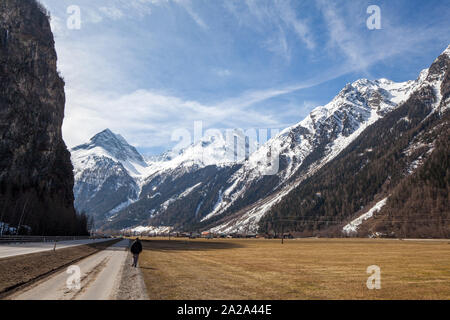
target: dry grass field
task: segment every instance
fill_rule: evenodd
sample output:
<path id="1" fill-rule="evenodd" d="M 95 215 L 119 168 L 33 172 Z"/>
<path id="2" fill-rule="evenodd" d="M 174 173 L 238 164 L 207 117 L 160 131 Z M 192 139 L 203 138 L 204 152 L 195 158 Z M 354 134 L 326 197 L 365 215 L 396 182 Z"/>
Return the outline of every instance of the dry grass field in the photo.
<path id="1" fill-rule="evenodd" d="M 282 245 L 279 240 L 250 239 L 172 240 L 152 238 L 143 242 L 144 248 L 140 263 L 150 299 L 347 299 L 450 299 L 450 241 L 416 241 L 373 239 L 316 239 L 288 240 Z M 365 284 L 369 276 L 366 272 L 369 265 L 378 265 L 381 269 L 381 290 L 369 290 Z"/>

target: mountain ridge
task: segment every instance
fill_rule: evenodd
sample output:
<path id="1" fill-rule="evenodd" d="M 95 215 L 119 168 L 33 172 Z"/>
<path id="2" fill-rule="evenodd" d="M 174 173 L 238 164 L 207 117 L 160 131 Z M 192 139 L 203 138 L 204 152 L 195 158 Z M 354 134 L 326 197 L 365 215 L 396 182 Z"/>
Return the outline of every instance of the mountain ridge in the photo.
<path id="1" fill-rule="evenodd" d="M 439 137 L 438 128 L 449 126 L 448 99 L 444 98 L 450 81 L 448 76 L 450 61 L 448 47 L 432 64 L 426 74 L 421 73 L 420 84 L 408 100 L 383 118 L 376 122 L 355 139 L 347 149 L 306 181 L 292 190 L 291 193 L 274 206 L 261 222 L 261 229 L 268 231 L 273 225 L 278 233 L 281 227 L 306 235 L 342 235 L 342 229 L 349 218 L 363 217 L 372 208 L 373 202 L 386 198 L 386 202 L 374 216 L 382 219 L 377 222 L 372 218 L 362 223 L 361 231 L 354 233 L 359 235 L 409 237 L 447 237 L 450 230 L 445 231 L 440 221 L 449 213 L 445 209 L 429 215 L 428 224 L 433 225 L 423 233 L 419 224 L 425 220 L 402 217 L 399 224 L 391 223 L 391 218 L 386 218 L 388 212 L 391 217 L 397 216 L 396 211 L 388 210 L 394 206 L 390 195 L 398 193 L 398 189 L 408 181 L 410 175 L 415 175 L 434 153 L 434 149 Z M 448 149 L 441 148 L 441 156 L 448 155 Z M 412 209 L 408 217 L 414 217 L 416 211 Z M 291 222 L 279 222 L 288 216 Z M 449 170 L 435 165 L 435 170 Z M 448 198 L 448 184 L 443 192 Z M 448 136 L 441 138 L 449 140 Z M 402 202 L 407 197 L 403 195 Z M 319 198 L 314 194 L 319 193 Z"/>
<path id="2" fill-rule="evenodd" d="M 212 157 L 204 161 L 199 155 L 205 141 L 201 141 L 189 146 L 181 152 L 168 152 L 148 162 L 139 179 L 139 194 L 128 206 L 124 206 L 105 227 L 115 229 L 150 226 L 154 228 L 171 226 L 180 230 L 196 229 L 209 230 L 216 232 L 256 232 L 260 227 L 260 220 L 281 200 L 305 180 L 338 157 L 340 153 L 352 144 L 364 131 L 403 104 L 419 89 L 432 80 L 433 74 L 440 74 L 440 70 L 433 70 L 438 57 L 430 68 L 422 70 L 417 79 L 398 83 L 385 79 L 372 80 L 360 79 L 346 85 L 329 104 L 315 108 L 305 119 L 295 125 L 285 129 L 243 160 L 236 162 L 235 153 L 218 153 L 219 159 Z M 273 175 L 265 175 L 270 161 L 268 154 L 279 154 L 279 171 Z M 450 46 L 441 55 L 449 55 Z M 221 141 L 217 144 L 219 151 L 224 145 Z M 444 100 L 448 98 L 448 91 L 444 91 Z M 198 177 L 203 177 L 207 183 L 203 183 Z"/>

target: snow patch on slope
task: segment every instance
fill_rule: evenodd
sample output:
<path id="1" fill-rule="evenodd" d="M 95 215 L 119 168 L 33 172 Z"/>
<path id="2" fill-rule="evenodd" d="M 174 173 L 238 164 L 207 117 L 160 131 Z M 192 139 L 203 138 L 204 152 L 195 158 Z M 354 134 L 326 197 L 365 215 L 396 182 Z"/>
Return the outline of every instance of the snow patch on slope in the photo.
<path id="1" fill-rule="evenodd" d="M 223 195 L 222 190 L 224 189 L 221 189 L 219 190 L 218 199 L 215 204 L 213 208 L 212 212 L 205 216 L 201 221 L 202 222 L 210 218 L 216 214 L 222 207 L 224 204 L 222 203 L 223 199 Z"/>
<path id="2" fill-rule="evenodd" d="M 183 198 L 187 196 L 192 192 L 203 183 L 197 183 L 197 184 L 185 190 L 185 191 L 178 195 L 170 198 L 163 203 L 161 205 L 158 213 L 162 210 L 166 210 L 169 206 L 170 205 L 176 201 Z"/>
<path id="3" fill-rule="evenodd" d="M 128 200 L 123 202 L 111 210 L 109 212 L 110 218 L 109 216 L 108 221 L 112 221 L 113 217 L 114 218 L 116 213 L 117 213 L 128 206 L 136 201 L 136 199 L 128 199 Z"/>
<path id="4" fill-rule="evenodd" d="M 348 224 L 343 227 L 342 231 L 347 234 L 355 233 L 359 227 L 362 223 L 370 218 L 375 214 L 373 213 L 379 212 L 384 205 L 385 205 L 387 201 L 387 197 L 382 200 L 378 202 L 367 212 L 363 214 L 359 217 L 353 220 Z"/>
<path id="5" fill-rule="evenodd" d="M 159 227 L 151 226 L 137 226 L 137 227 L 122 229 L 121 231 L 125 233 L 130 233 L 134 235 L 139 235 L 144 234 L 148 235 L 167 234 L 173 230 L 173 227 L 167 226 L 157 226 Z"/>

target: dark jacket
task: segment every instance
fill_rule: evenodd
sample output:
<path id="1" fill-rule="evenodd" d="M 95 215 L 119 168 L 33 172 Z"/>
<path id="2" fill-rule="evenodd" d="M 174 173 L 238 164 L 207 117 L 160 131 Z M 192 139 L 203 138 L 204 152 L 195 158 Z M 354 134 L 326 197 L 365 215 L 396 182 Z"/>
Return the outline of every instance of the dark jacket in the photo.
<path id="1" fill-rule="evenodd" d="M 142 251 L 142 245 L 140 241 L 139 240 L 135 240 L 132 245 L 130 251 L 134 254 L 140 254 Z"/>

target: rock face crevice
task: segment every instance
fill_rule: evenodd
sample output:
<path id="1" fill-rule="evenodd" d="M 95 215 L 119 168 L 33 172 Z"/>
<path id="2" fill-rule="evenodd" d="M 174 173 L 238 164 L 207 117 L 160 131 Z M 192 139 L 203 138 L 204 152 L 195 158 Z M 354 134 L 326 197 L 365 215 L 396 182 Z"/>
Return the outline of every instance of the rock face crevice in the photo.
<path id="1" fill-rule="evenodd" d="M 62 138 L 62 126 L 65 102 L 64 83 L 57 70 L 57 56 L 54 46 L 54 40 L 46 10 L 34 0 L 1 0 L 0 5 L 0 191 L 0 221 L 16 228 L 20 227 L 19 232 L 30 232 L 34 234 L 79 234 L 85 232 L 85 218 L 77 215 L 74 209 L 73 184 L 74 182 L 70 155 Z"/>

